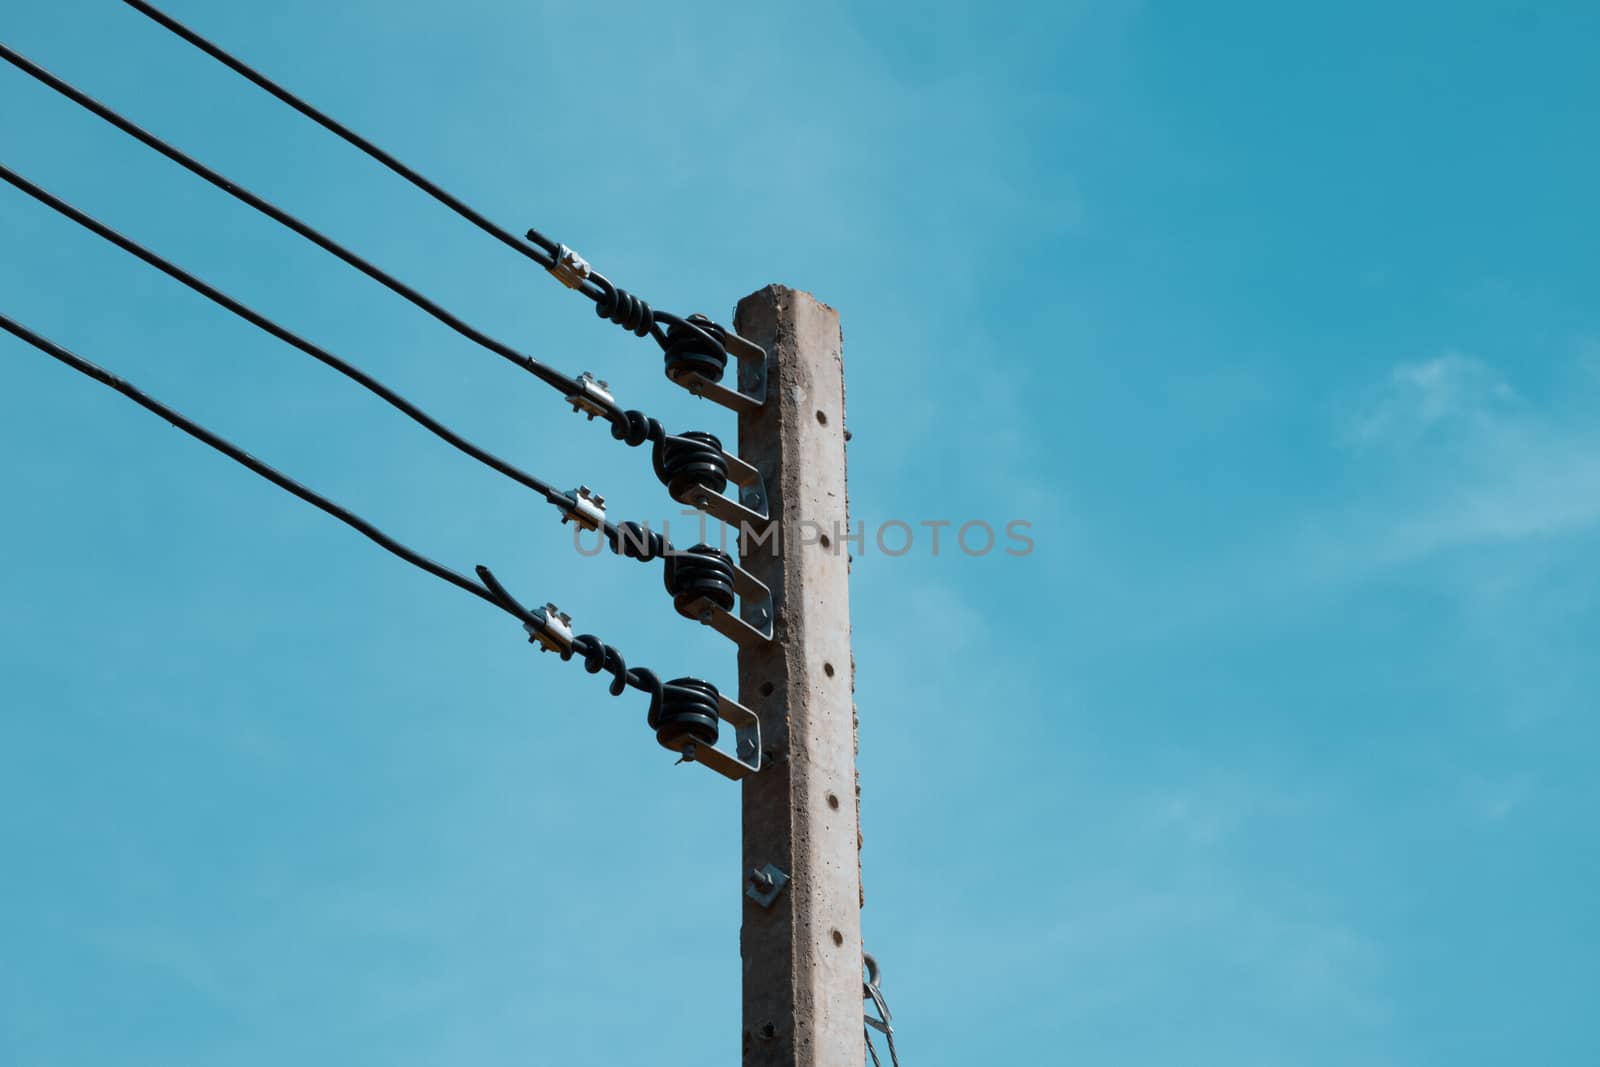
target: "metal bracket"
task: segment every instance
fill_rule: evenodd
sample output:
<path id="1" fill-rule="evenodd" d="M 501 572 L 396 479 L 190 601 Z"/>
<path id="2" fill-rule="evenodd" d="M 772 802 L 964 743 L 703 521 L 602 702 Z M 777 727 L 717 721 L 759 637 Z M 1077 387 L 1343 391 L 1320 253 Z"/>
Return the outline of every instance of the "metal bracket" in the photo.
<path id="1" fill-rule="evenodd" d="M 530 642 L 540 644 L 541 652 L 548 651 L 565 654 L 571 651 L 574 640 L 570 615 L 560 612 L 554 603 L 550 603 L 541 608 L 534 609 L 531 613 L 542 625 L 524 624 L 525 631 L 529 634 Z"/>
<path id="2" fill-rule="evenodd" d="M 564 245 L 559 244 L 554 263 L 546 270 L 564 285 L 570 288 L 579 289 L 590 276 L 591 270 L 590 264 L 574 250 Z"/>
<path id="3" fill-rule="evenodd" d="M 595 530 L 603 528 L 605 524 L 605 499 L 586 486 L 581 486 L 566 494 L 556 505 L 563 512 L 562 523 L 573 521 L 587 530 Z"/>
<path id="4" fill-rule="evenodd" d="M 754 413 L 764 406 L 767 397 L 768 357 L 764 348 L 728 330 L 722 346 L 737 359 L 739 390 L 734 390 L 705 378 L 697 373 L 686 374 L 676 382 L 692 393 L 740 413 Z"/>
<path id="5" fill-rule="evenodd" d="M 770 908 L 790 880 L 790 876 L 775 865 L 768 863 L 762 867 L 752 870 L 747 879 L 746 895 L 764 908 Z"/>
<path id="6" fill-rule="evenodd" d="M 617 406 L 614 397 L 609 390 L 609 382 L 597 380 L 588 372 L 583 372 L 576 380 L 580 390 L 566 397 L 576 412 L 586 414 L 591 422 L 596 416 L 607 416 Z"/>
<path id="7" fill-rule="evenodd" d="M 699 762 L 729 780 L 738 780 L 761 770 L 760 722 L 756 713 L 719 693 L 718 698 L 718 716 L 735 728 L 735 756 L 714 747 L 706 746 L 685 738 L 668 747 L 673 751 L 678 751 L 685 761 Z"/>

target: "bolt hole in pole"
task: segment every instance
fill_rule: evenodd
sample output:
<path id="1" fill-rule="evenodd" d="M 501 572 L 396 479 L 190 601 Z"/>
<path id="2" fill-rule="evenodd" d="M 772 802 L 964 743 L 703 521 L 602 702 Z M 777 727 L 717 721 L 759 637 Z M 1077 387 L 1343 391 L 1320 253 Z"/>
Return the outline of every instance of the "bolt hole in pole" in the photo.
<path id="1" fill-rule="evenodd" d="M 838 947 L 842 947 L 844 940 L 843 934 L 839 930 L 834 930 L 831 935 L 834 943 Z"/>
<path id="2" fill-rule="evenodd" d="M 831 542 L 827 534 L 820 534 L 820 545 L 825 550 L 831 549 Z"/>
<path id="3" fill-rule="evenodd" d="M 827 425 L 827 419 L 826 415 L 823 411 L 819 410 L 816 413 L 816 419 L 819 424 L 823 425 Z"/>
<path id="4" fill-rule="evenodd" d="M 830 678 L 835 675 L 835 670 L 832 664 L 825 662 L 823 666 L 824 672 Z"/>
<path id="5" fill-rule="evenodd" d="M 829 807 L 834 810 L 838 810 L 840 806 L 840 802 L 836 794 L 830 793 L 827 796 L 827 802 Z"/>
<path id="6" fill-rule="evenodd" d="M 763 697 L 770 696 L 774 693 L 774 685 L 770 682 L 764 682 L 760 687 L 760 692 Z"/>

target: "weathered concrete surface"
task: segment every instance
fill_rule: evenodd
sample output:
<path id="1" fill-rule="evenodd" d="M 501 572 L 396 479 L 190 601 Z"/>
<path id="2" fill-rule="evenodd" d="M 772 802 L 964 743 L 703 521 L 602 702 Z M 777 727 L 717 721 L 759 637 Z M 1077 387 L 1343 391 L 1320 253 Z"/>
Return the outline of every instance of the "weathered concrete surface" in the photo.
<path id="1" fill-rule="evenodd" d="M 784 543 L 775 554 L 771 545 L 745 544 L 742 564 L 773 588 L 779 603 L 774 647 L 740 653 L 740 701 L 761 715 L 764 745 L 772 764 L 743 783 L 743 874 L 773 862 L 792 878 L 770 910 L 745 897 L 740 949 L 743 962 L 743 1063 L 748 1067 L 843 1067 L 864 1062 L 856 754 L 848 584 L 849 563 L 842 341 L 838 314 L 806 293 L 772 286 L 741 300 L 735 316 L 736 331 L 764 346 L 770 353 L 768 403 L 758 415 L 740 415 L 739 454 L 763 472 Z"/>

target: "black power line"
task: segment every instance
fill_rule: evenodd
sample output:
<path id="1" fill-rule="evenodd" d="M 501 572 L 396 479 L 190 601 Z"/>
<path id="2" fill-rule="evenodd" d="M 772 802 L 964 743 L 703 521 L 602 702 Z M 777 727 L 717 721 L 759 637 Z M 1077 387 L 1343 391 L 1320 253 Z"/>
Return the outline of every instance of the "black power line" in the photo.
<path id="1" fill-rule="evenodd" d="M 596 303 L 597 314 L 641 337 L 652 336 L 669 355 L 685 346 L 718 352 L 724 347 L 720 329 L 701 316 L 682 317 L 652 308 L 648 303 L 618 287 L 567 248 L 534 229 L 526 230 L 526 243 L 383 149 L 172 17 L 143 0 L 123 0 L 127 4 L 376 161 L 492 237 L 535 262 Z M 713 374 L 713 367 L 700 367 L 701 373 Z M 719 378 L 722 371 L 717 367 L 711 380 Z"/>
<path id="2" fill-rule="evenodd" d="M 686 552 L 675 550 L 664 534 L 634 521 L 617 524 L 605 519 L 599 501 L 582 488 L 569 494 L 466 439 L 372 376 L 219 290 L 1 164 L 0 179 L 264 331 L 349 378 L 461 452 L 539 494 L 562 512 L 564 522 L 569 519 L 601 532 L 613 553 L 643 562 L 664 560 L 664 582 L 681 614 L 696 616 L 690 605 L 703 595 L 725 610 L 732 608 L 735 582 L 733 565 L 726 553 L 698 544 Z M 680 479 L 697 486 L 720 469 L 720 451 L 700 436 L 664 437 L 654 458 L 658 475 L 669 485 Z"/>
<path id="3" fill-rule="evenodd" d="M 613 438 L 635 447 L 651 441 L 660 449 L 685 454 L 697 446 L 667 433 L 659 421 L 638 410 L 622 410 L 609 393 L 588 378 L 572 379 L 465 323 L 429 299 L 326 236 L 164 142 L 1 43 L 0 57 L 212 184 L 301 235 L 398 294 L 464 336 L 534 374 L 568 398 L 576 408 L 607 418 Z M 680 366 L 717 380 L 726 358 L 719 327 L 694 315 L 691 322 L 656 313 L 597 274 L 611 299 L 625 301 L 624 314 L 643 315 L 641 322 L 668 321 L 672 329 L 661 335 L 670 375 Z"/>
<path id="4" fill-rule="evenodd" d="M 399 542 L 364 519 L 305 486 L 241 448 L 105 370 L 0 313 L 0 328 L 71 368 L 128 397 L 132 401 L 286 491 L 349 526 L 396 557 L 508 613 L 523 623 L 532 640 L 559 647 L 563 661 L 578 657 L 588 672 L 612 674 L 611 693 L 619 696 L 629 686 L 651 696 L 648 721 L 664 744 L 688 730 L 707 744 L 715 743 L 717 730 L 714 710 L 709 725 L 705 725 L 704 697 L 695 687 L 707 687 L 715 700 L 716 689 L 694 679 L 679 679 L 663 684 L 653 671 L 643 668 L 629 669 L 616 649 L 590 634 L 573 637 L 559 617 L 529 610 L 513 597 L 486 566 L 476 567 L 481 584 Z"/>
<path id="5" fill-rule="evenodd" d="M 584 393 L 580 383 L 471 325 L 416 290 L 329 237 L 147 131 L 130 120 L 0 42 L 0 58 L 209 183 L 303 237 L 383 285 L 467 339 L 525 369 L 566 396 Z"/>
<path id="6" fill-rule="evenodd" d="M 543 496 L 547 501 L 560 507 L 567 503 L 568 497 L 548 483 L 463 438 L 386 385 L 341 358 L 303 338 L 45 190 L 0 163 L 0 179 L 278 339 L 346 376 L 460 451 Z"/>
<path id="7" fill-rule="evenodd" d="M 153 398 L 99 366 L 75 354 L 0 313 L 0 328 L 75 370 L 124 395 L 140 406 L 162 418 L 178 429 L 206 444 L 295 496 L 339 520 L 402 560 L 505 610 L 499 599 L 482 585 L 400 543 L 370 523 L 296 481 L 227 440 Z"/>
<path id="8" fill-rule="evenodd" d="M 554 265 L 559 245 L 531 231 L 527 237 L 537 245 L 532 247 L 375 144 L 295 95 L 175 19 L 142 0 L 125 0 L 130 6 L 239 74 L 282 102 L 323 127 L 426 193 L 484 232 L 547 269 Z"/>

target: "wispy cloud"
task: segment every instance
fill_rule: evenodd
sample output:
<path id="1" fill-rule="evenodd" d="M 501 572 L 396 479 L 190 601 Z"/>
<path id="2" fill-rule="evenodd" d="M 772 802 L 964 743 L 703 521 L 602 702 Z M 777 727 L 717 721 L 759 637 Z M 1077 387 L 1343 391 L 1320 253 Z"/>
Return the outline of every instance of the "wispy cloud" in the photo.
<path id="1" fill-rule="evenodd" d="M 1571 423 L 1558 412 L 1525 400 L 1498 371 L 1481 361 L 1455 352 L 1423 362 L 1396 365 L 1379 399 L 1352 420 L 1343 434 L 1366 481 L 1378 487 L 1368 503 L 1359 542 L 1367 544 L 1372 564 L 1403 564 L 1461 545 L 1506 542 L 1576 530 L 1600 522 L 1600 431 L 1591 423 Z"/>
<path id="2" fill-rule="evenodd" d="M 1467 609 L 1484 598 L 1527 616 L 1538 615 L 1546 628 L 1559 623 L 1543 616 L 1549 596 L 1528 604 L 1523 594 L 1571 554 L 1573 539 L 1600 533 L 1600 421 L 1590 417 L 1600 399 L 1600 381 L 1591 382 L 1580 363 L 1569 368 L 1566 391 L 1552 395 L 1468 354 L 1451 351 L 1390 367 L 1327 425 L 1326 455 L 1307 459 L 1321 489 L 1311 503 L 1293 511 L 1259 511 L 1226 553 L 1206 557 L 1150 591 L 1160 610 L 1126 593 L 1138 583 L 1119 585 L 1119 603 L 1132 605 L 1117 639 L 1159 640 L 1219 624 L 1271 624 L 1282 611 L 1305 612 L 1321 593 L 1357 587 L 1407 568 L 1442 565 L 1437 573 Z"/>
<path id="3" fill-rule="evenodd" d="M 1392 369 L 1385 387 L 1376 403 L 1353 419 L 1345 437 L 1356 445 L 1375 446 L 1402 440 L 1411 441 L 1437 424 L 1457 420 L 1477 421 L 1490 416 L 1495 409 L 1516 399 L 1515 390 L 1482 361 L 1453 351 L 1424 362 L 1402 363 Z"/>

